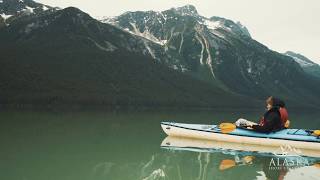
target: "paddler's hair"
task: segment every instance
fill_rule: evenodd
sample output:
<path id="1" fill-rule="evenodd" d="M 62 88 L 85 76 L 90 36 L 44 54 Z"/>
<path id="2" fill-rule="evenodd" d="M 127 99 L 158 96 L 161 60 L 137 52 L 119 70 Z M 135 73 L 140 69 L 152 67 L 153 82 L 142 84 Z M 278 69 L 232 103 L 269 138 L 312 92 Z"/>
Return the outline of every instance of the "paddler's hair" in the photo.
<path id="1" fill-rule="evenodd" d="M 273 96 L 271 96 L 266 99 L 266 104 L 269 104 L 273 106 L 273 98 L 274 100 Z"/>
<path id="2" fill-rule="evenodd" d="M 271 105 L 272 106 L 281 107 L 285 107 L 285 103 L 283 101 L 276 97 L 271 96 L 266 99 L 266 103 Z"/>

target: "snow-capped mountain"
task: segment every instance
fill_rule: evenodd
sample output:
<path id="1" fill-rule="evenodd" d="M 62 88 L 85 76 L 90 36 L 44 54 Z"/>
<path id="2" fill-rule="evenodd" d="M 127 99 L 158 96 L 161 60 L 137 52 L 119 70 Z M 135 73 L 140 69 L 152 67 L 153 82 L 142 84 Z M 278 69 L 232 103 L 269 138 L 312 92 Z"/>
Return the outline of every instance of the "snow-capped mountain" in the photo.
<path id="1" fill-rule="evenodd" d="M 291 57 L 308 73 L 315 76 L 320 77 L 320 65 L 316 63 L 313 62 L 313 61 L 302 55 L 301 54 L 290 51 L 288 51 L 284 53 L 284 54 Z"/>
<path id="2" fill-rule="evenodd" d="M 160 12 L 151 11 L 143 12 L 128 12 L 116 17 L 103 19 L 100 21 L 117 26 L 126 31 L 163 46 L 166 52 L 172 56 L 170 66 L 181 71 L 192 71 L 196 68 L 194 63 L 197 58 L 199 64 L 206 64 L 213 78 L 215 78 L 214 63 L 219 64 L 219 48 L 223 48 L 224 45 L 219 46 L 215 41 L 227 41 L 227 39 L 223 37 L 225 32 L 240 37 L 250 38 L 250 35 L 247 29 L 239 23 L 234 23 L 233 21 L 218 17 L 207 18 L 199 15 L 195 7 L 191 5 L 186 5 L 186 6 L 175 8 Z M 197 53 L 188 49 L 194 45 L 197 46 L 193 48 L 199 49 Z M 153 55 L 152 49 L 146 46 L 150 55 Z M 152 56 L 155 58 L 161 59 L 161 57 Z"/>
<path id="3" fill-rule="evenodd" d="M 99 22 L 80 10 L 71 7 L 59 11 L 45 13 L 35 16 L 30 16 L 13 20 L 10 25 L 0 29 L 0 104 L 24 104 L 47 105 L 55 104 L 104 105 L 113 108 L 119 106 L 130 106 L 135 107 L 139 106 L 154 107 L 160 106 L 169 107 L 173 106 L 180 107 L 209 107 L 217 106 L 221 107 L 234 106 L 240 107 L 242 103 L 248 101 L 241 97 L 230 93 L 204 82 L 171 69 L 166 66 L 165 62 L 168 57 L 161 45 L 122 30 L 114 26 Z M 161 61 L 153 58 L 148 52 L 147 46 L 153 50 L 154 56 L 161 57 Z M 223 98 L 223 102 L 216 100 Z"/>
<path id="4" fill-rule="evenodd" d="M 170 9 L 162 12 L 148 11 L 128 12 L 116 17 L 104 19 L 103 23 L 92 18 L 87 14 L 76 8 L 57 9 L 35 12 L 27 16 L 16 15 L 7 19 L 4 26 L 0 22 L 0 69 L 0 82 L 7 85 L 0 89 L 5 101 L 12 102 L 65 102 L 76 101 L 109 104 L 131 104 L 201 106 L 218 106 L 240 104 L 253 102 L 257 98 L 264 98 L 270 95 L 275 95 L 293 100 L 297 103 L 315 104 L 319 102 L 320 80 L 306 74 L 302 68 L 290 57 L 273 51 L 251 38 L 247 29 L 240 23 L 236 23 L 230 20 L 218 17 L 207 18 L 199 15 L 194 6 L 189 5 Z M 18 3 L 17 9 L 21 8 L 19 3 L 32 2 L 24 0 Z M 250 95 L 250 98 L 243 99 L 243 95 Z M 39 92 L 41 96 L 36 95 L 32 92 Z M 93 95 L 88 100 L 88 93 Z"/>
<path id="5" fill-rule="evenodd" d="M 11 18 L 19 16 L 30 15 L 34 14 L 38 14 L 45 11 L 54 9 L 58 9 L 57 8 L 53 8 L 49 6 L 38 3 L 32 0 L 0 0 L 0 22 L 6 22 L 6 24 L 8 24 Z"/>
<path id="6" fill-rule="evenodd" d="M 286 55 L 292 57 L 295 61 L 301 65 L 301 67 L 306 67 L 318 65 L 318 64 L 315 63 L 306 57 L 298 53 L 295 53 L 291 51 L 288 51 L 284 53 Z"/>
<path id="7" fill-rule="evenodd" d="M 314 84 L 306 75 L 300 66 L 289 57 L 271 50 L 262 44 L 252 39 L 247 28 L 238 22 L 219 17 L 213 17 L 209 18 L 199 15 L 195 7 L 191 5 L 174 8 L 159 12 L 153 11 L 144 11 L 128 12 L 116 17 L 102 19 L 101 21 L 115 26 L 132 34 L 160 45 L 165 51 L 169 58 L 168 66 L 172 68 L 194 76 L 200 79 L 237 93 L 262 97 L 274 94 L 281 96 L 293 96 L 301 97 L 307 94 L 295 88 L 301 86 L 300 82 L 305 82 L 305 87 L 310 87 Z M 317 94 L 315 90 L 309 88 L 308 99 Z M 153 49 L 145 46 L 151 56 Z M 161 61 L 162 56 L 153 56 Z"/>

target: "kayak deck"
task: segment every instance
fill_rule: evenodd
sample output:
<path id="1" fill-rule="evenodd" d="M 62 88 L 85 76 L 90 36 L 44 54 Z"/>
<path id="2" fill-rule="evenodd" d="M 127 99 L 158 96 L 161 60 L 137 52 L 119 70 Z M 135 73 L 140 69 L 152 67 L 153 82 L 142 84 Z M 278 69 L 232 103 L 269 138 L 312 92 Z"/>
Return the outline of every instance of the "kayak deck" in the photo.
<path id="1" fill-rule="evenodd" d="M 312 142 L 316 142 L 320 143 L 320 138 L 314 136 L 307 132 L 303 129 L 284 129 L 276 132 L 266 133 L 261 133 L 241 128 L 236 128 L 235 130 L 227 134 L 230 134 L 228 135 L 244 136 L 248 137 L 265 138 L 277 139 L 290 140 L 297 141 Z M 186 129 L 191 130 L 206 132 L 218 133 L 222 133 L 220 128 L 216 125 L 193 124 L 178 123 L 170 122 L 163 122 L 160 124 L 164 125 L 177 127 Z"/>

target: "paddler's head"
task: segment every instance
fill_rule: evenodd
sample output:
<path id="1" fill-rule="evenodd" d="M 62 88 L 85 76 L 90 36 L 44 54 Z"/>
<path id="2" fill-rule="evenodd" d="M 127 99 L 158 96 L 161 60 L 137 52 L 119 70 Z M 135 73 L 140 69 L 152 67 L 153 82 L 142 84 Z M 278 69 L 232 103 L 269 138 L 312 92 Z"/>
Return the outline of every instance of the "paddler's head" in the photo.
<path id="1" fill-rule="evenodd" d="M 273 106 L 273 97 L 271 96 L 266 99 L 266 104 L 267 110 L 270 110 Z"/>
<path id="2" fill-rule="evenodd" d="M 278 107 L 278 108 L 282 107 L 281 108 L 285 107 L 285 103 L 283 101 L 276 97 L 271 96 L 267 98 L 266 102 L 267 110 L 269 110 L 274 107 Z"/>

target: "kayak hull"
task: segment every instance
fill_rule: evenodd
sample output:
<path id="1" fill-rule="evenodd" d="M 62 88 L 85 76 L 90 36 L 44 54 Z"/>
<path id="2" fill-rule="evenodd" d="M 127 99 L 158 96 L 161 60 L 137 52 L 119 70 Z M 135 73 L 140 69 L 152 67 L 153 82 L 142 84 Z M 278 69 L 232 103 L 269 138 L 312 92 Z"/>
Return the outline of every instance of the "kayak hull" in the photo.
<path id="1" fill-rule="evenodd" d="M 188 138 L 184 137 L 168 136 L 162 141 L 161 146 L 162 148 L 174 150 L 183 150 L 197 152 L 220 152 L 227 153 L 229 149 L 233 155 L 235 151 L 239 152 L 235 154 L 256 155 L 272 156 L 277 156 L 282 155 L 282 149 L 276 146 L 270 146 L 250 144 L 251 145 L 241 143 L 237 143 L 221 141 L 217 141 L 204 139 Z M 314 157 L 318 159 L 320 158 L 320 153 L 318 150 L 308 149 L 299 149 L 299 155 L 288 146 L 284 146 L 284 150 L 288 150 L 286 156 L 297 156 L 295 155 L 303 156 Z"/>
<path id="2" fill-rule="evenodd" d="M 226 134 L 222 133 L 215 125 L 202 125 L 177 123 L 167 122 L 162 122 L 161 126 L 164 132 L 169 136 L 183 137 L 190 138 L 209 140 L 229 142 L 234 143 L 246 144 L 250 144 L 262 146 L 272 146 L 279 147 L 285 145 L 301 149 L 320 150 L 320 140 L 315 137 L 310 137 L 299 135 L 295 135 L 285 134 L 285 132 L 274 133 L 272 134 L 258 133 L 247 130 L 238 130 L 234 132 Z M 290 130 L 286 130 L 286 132 L 290 132 Z"/>

